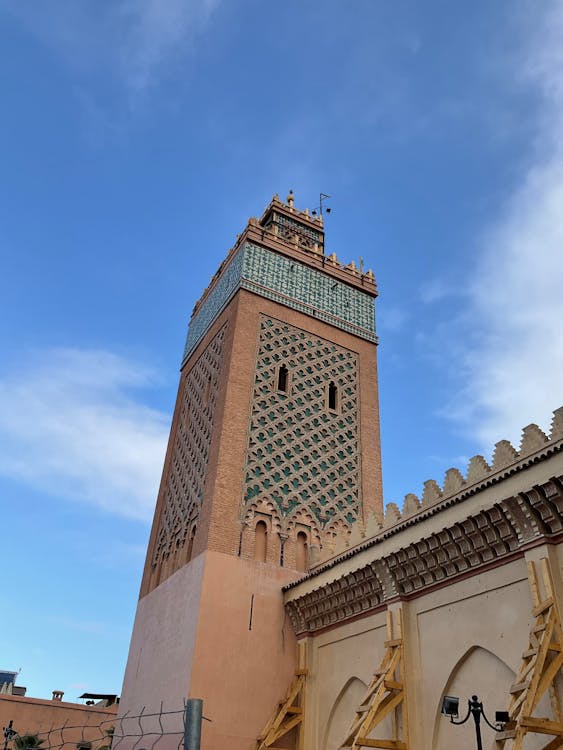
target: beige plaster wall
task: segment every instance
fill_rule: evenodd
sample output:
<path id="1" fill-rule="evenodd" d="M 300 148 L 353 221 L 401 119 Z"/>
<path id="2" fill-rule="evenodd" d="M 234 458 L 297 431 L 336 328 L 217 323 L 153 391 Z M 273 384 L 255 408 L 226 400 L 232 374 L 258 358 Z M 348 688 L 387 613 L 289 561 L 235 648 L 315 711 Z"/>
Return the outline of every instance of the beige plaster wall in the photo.
<path id="1" fill-rule="evenodd" d="M 492 721 L 495 710 L 507 710 L 509 697 L 508 691 L 520 663 L 522 652 L 528 647 L 528 633 L 533 621 L 531 597 L 527 578 L 526 561 L 523 557 L 509 563 L 443 587 L 392 607 L 403 606 L 410 740 L 409 748 L 435 750 L 475 750 L 475 735 L 472 722 L 460 727 L 453 726 L 439 713 L 443 694 L 460 696 L 460 711 L 465 711 L 466 700 L 476 692 Z M 368 685 L 384 654 L 385 626 L 385 610 L 326 631 L 308 639 L 308 666 L 310 673 L 307 686 L 305 750 L 337 750 L 362 698 L 362 683 Z M 494 731 L 483 727 L 483 748 L 494 748 Z M 529 736 L 527 750 L 542 747 L 541 740 Z M 391 738 L 388 722 L 377 736 Z M 554 559 L 561 560 L 561 550 L 551 547 Z M 554 578 L 560 578 L 560 568 L 554 571 Z"/>

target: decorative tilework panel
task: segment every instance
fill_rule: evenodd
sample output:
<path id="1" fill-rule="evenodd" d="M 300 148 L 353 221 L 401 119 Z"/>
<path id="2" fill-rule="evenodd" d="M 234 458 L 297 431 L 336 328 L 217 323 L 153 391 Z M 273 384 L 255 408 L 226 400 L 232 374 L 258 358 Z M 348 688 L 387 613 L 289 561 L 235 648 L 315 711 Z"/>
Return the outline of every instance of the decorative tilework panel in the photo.
<path id="1" fill-rule="evenodd" d="M 261 320 L 245 474 L 245 496 L 243 502 L 245 512 L 262 501 L 274 503 L 282 519 L 289 517 L 304 508 L 312 514 L 321 529 L 329 527 L 334 523 L 343 523 L 348 527 L 357 520 L 360 510 L 359 486 L 358 413 L 358 363 L 356 353 L 277 320 L 263 316 Z M 283 364 L 288 368 L 288 392 L 277 391 L 279 367 Z M 331 382 L 337 386 L 337 411 L 328 409 L 328 389 Z"/>
<path id="2" fill-rule="evenodd" d="M 241 287 L 291 308 L 325 321 L 333 325 L 370 341 L 376 341 L 374 303 L 370 295 L 338 281 L 332 277 L 298 262 L 248 242 L 236 254 L 199 310 L 190 323 L 183 358 L 183 362 L 201 339 L 236 291 Z"/>
<path id="3" fill-rule="evenodd" d="M 208 457 L 211 440 L 226 326 L 223 326 L 201 355 L 185 379 L 172 452 L 165 480 L 163 506 L 153 560 L 154 565 L 163 560 L 165 556 L 184 546 L 190 526 L 198 517 L 203 495 Z"/>
<path id="4" fill-rule="evenodd" d="M 333 316 L 329 322 L 338 326 L 337 318 L 353 325 L 355 334 L 374 340 L 375 332 L 375 316 L 373 299 L 367 294 L 336 280 L 330 276 L 291 259 L 250 243 L 246 243 L 242 276 L 249 281 L 257 283 L 288 298 L 285 304 L 291 307 L 300 302 L 311 306 L 321 312 Z"/>
<path id="5" fill-rule="evenodd" d="M 290 230 L 294 230 L 300 234 L 309 238 L 315 242 L 322 245 L 322 236 L 320 232 L 310 228 L 302 223 L 280 214 L 275 213 L 275 221 L 282 227 L 284 227 Z"/>
<path id="6" fill-rule="evenodd" d="M 226 268 L 214 289 L 209 295 L 200 309 L 190 322 L 183 358 L 184 360 L 201 339 L 232 296 L 239 286 L 242 271 L 244 248 L 241 248 Z"/>
<path id="7" fill-rule="evenodd" d="M 305 247 L 312 249 L 323 247 L 323 237 L 321 233 L 299 222 L 279 214 L 274 214 L 273 223 L 277 225 L 277 233 L 279 237 L 290 242 L 297 236 L 301 247 Z"/>

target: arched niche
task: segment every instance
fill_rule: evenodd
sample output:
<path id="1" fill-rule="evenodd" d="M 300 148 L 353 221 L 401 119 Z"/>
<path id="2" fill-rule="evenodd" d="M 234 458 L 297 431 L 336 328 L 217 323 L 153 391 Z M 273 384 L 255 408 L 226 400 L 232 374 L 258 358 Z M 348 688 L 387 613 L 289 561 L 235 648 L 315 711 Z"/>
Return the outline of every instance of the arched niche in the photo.
<path id="1" fill-rule="evenodd" d="M 367 685 L 360 679 L 354 676 L 347 681 L 339 693 L 330 711 L 323 740 L 322 750 L 338 750 L 341 746 L 345 735 L 367 690 Z"/>
<path id="2" fill-rule="evenodd" d="M 255 526 L 254 535 L 255 533 L 254 554 L 254 559 L 260 562 L 266 562 L 267 558 L 267 552 L 268 532 L 267 523 L 263 520 L 258 520 Z"/>
<path id="3" fill-rule="evenodd" d="M 296 561 L 295 566 L 298 571 L 302 572 L 306 572 L 308 568 L 309 552 L 308 535 L 303 530 L 299 530 L 296 536 L 296 556 L 295 554 Z"/>
<path id="4" fill-rule="evenodd" d="M 485 712 L 490 721 L 494 723 L 495 710 L 507 710 L 510 696 L 508 691 L 514 679 L 515 675 L 511 668 L 494 653 L 478 645 L 474 645 L 466 651 L 453 668 L 441 694 L 437 696 L 432 746 L 433 750 L 451 750 L 453 745 L 458 750 L 475 750 L 475 730 L 472 718 L 466 724 L 460 727 L 451 724 L 448 718 L 441 714 L 442 699 L 444 695 L 458 696 L 460 700 L 459 707 L 460 719 L 465 717 L 467 710 L 467 702 L 471 695 L 476 694 L 483 703 Z M 481 721 L 481 730 L 484 748 L 495 748 L 495 733 Z"/>

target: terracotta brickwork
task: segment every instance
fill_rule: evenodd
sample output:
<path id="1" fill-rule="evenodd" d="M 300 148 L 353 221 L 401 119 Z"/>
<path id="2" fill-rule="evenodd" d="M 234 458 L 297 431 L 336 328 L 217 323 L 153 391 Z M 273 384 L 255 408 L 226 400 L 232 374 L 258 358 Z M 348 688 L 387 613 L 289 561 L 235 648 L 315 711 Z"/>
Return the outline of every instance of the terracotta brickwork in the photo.
<path id="1" fill-rule="evenodd" d="M 208 470 L 208 488 L 202 513 L 210 513 L 207 548 L 246 558 L 254 557 L 254 526 L 262 518 L 268 525 L 267 561 L 280 566 L 282 544 L 284 567 L 295 568 L 295 544 L 298 531 L 306 532 L 310 563 L 317 559 L 319 549 L 336 532 L 347 537 L 355 524 L 351 519 L 356 517 L 362 526 L 370 513 L 382 514 L 382 495 L 375 345 L 297 311 L 284 308 L 277 303 L 241 289 L 225 311 L 231 322 L 233 338 L 225 364 L 224 402 L 218 422 L 221 428 L 211 452 Z M 338 499 L 334 499 L 335 515 L 323 523 L 315 516 L 315 508 L 322 512 L 321 485 L 317 483 L 317 503 L 297 503 L 286 509 L 278 506 L 275 499 L 264 490 L 252 509 L 254 498 L 247 499 L 247 464 L 255 420 L 261 418 L 256 389 L 261 387 L 263 370 L 257 371 L 257 363 L 262 362 L 260 334 L 264 320 L 276 321 L 294 335 L 303 336 L 302 341 L 321 342 L 320 349 L 334 347 L 331 356 L 344 356 L 335 365 L 334 375 L 342 386 L 340 411 L 332 415 L 325 400 L 332 364 L 327 368 L 313 355 L 313 365 L 321 367 L 324 386 L 315 397 L 305 384 L 311 362 L 304 363 L 302 382 L 296 370 L 289 372 L 290 389 L 302 384 L 304 391 L 295 394 L 308 393 L 311 401 L 339 433 L 341 418 L 348 416 L 352 422 L 352 428 L 347 423 L 341 436 L 354 459 L 344 477 L 355 482 L 352 497 L 358 498 L 358 505 L 352 507 L 352 516 L 345 520 L 348 511 L 338 508 Z M 313 437 L 329 451 L 314 459 L 320 463 L 329 457 L 331 448 L 322 436 L 323 425 L 316 426 L 311 423 L 308 438 L 303 435 L 293 441 L 304 455 L 314 448 Z M 272 391 L 267 392 L 281 404 L 284 399 Z M 319 350 L 316 344 L 306 349 L 315 352 Z M 349 371 L 344 362 L 354 363 Z M 281 505 L 285 496 L 279 492 Z M 344 434 L 351 429 L 353 437 Z M 252 467 L 259 465 L 251 458 Z"/>
<path id="2" fill-rule="evenodd" d="M 150 577 L 150 588 L 154 587 L 191 559 L 199 514 L 203 498 L 209 452 L 211 442 L 225 336 L 224 325 L 213 338 L 181 381 L 175 417 L 174 434 L 168 465 L 163 477 L 160 513 L 152 555 Z"/>

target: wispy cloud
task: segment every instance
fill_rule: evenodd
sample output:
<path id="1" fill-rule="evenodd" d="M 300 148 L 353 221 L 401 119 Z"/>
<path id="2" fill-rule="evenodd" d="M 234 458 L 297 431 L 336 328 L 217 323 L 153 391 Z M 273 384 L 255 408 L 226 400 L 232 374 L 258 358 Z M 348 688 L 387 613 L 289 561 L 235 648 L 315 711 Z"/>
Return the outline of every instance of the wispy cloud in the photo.
<path id="1" fill-rule="evenodd" d="M 454 416 L 466 425 L 481 442 L 489 444 L 503 437 L 517 438 L 521 427 L 533 420 L 548 427 L 551 411 L 563 403 L 563 199 L 563 44 L 563 5 L 542 5 L 543 11 L 531 43 L 518 68 L 519 84 L 530 88 L 530 93 L 539 99 L 535 142 L 519 183 L 508 197 L 502 215 L 483 235 L 480 260 L 470 288 L 470 319 L 473 330 L 478 332 L 478 338 L 469 346 L 464 371 L 468 384 L 463 406 L 455 405 Z M 535 17 L 537 8 L 530 6 Z"/>
<path id="2" fill-rule="evenodd" d="M 448 296 L 455 293 L 456 286 L 452 284 L 447 284 L 445 280 L 440 278 L 436 278 L 423 283 L 420 288 L 419 293 L 421 301 L 425 304 L 432 304 L 442 300 Z"/>
<path id="3" fill-rule="evenodd" d="M 187 58 L 192 51 L 197 38 L 206 27 L 219 0 L 115 0 L 110 3 L 101 3 L 97 0 L 53 0 L 47 4 L 36 3 L 32 0 L 0 0 L 0 9 L 11 13 L 33 34 L 75 68 L 80 71 L 104 70 L 135 92 L 145 91 Z"/>
<path id="4" fill-rule="evenodd" d="M 155 384 L 154 373 L 139 364 L 105 351 L 58 349 L 41 353 L 21 371 L 0 375 L 0 473 L 31 485 L 58 497 L 89 503 L 105 511 L 140 520 L 149 520 L 154 506 L 168 432 L 169 416 L 144 405 L 135 392 Z"/>

